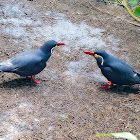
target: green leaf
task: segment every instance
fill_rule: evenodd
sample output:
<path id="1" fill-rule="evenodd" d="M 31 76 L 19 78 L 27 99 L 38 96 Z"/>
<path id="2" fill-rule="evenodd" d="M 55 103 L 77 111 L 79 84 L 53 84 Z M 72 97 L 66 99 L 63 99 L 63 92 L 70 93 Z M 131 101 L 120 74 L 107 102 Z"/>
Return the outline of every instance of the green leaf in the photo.
<path id="1" fill-rule="evenodd" d="M 124 138 L 130 140 L 138 140 L 134 135 L 128 132 L 122 132 L 118 133 L 113 133 L 99 134 L 95 136 L 103 136 L 107 135 L 110 136 L 111 135 L 117 138 Z"/>
<path id="2" fill-rule="evenodd" d="M 137 0 L 129 0 L 129 2 L 132 7 L 137 6 L 138 3 Z"/>
<path id="3" fill-rule="evenodd" d="M 134 13 L 132 13 L 136 16 L 140 16 L 140 7 L 136 7 Z"/>

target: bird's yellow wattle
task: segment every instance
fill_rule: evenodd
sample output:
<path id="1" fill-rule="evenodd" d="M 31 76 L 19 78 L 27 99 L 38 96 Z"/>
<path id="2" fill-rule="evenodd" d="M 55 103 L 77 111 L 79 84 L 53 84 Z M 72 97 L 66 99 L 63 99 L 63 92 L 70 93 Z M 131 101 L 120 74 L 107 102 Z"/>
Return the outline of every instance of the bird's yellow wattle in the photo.
<path id="1" fill-rule="evenodd" d="M 98 58 L 97 57 L 99 56 L 95 54 L 94 57 Z"/>

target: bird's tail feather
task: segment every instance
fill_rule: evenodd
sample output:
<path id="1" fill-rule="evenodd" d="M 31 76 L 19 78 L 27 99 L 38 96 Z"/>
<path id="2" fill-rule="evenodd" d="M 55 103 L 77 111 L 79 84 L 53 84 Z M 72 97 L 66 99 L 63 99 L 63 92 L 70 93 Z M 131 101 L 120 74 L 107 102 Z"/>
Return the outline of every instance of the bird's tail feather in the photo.
<path id="1" fill-rule="evenodd" d="M 140 78 L 140 73 L 138 73 L 137 74 Z"/>
<path id="2" fill-rule="evenodd" d="M 137 74 L 139 78 L 139 85 L 140 83 L 140 73 L 137 73 Z"/>
<path id="3" fill-rule="evenodd" d="M 0 65 L 0 72 L 13 72 L 13 68 L 6 66 Z"/>

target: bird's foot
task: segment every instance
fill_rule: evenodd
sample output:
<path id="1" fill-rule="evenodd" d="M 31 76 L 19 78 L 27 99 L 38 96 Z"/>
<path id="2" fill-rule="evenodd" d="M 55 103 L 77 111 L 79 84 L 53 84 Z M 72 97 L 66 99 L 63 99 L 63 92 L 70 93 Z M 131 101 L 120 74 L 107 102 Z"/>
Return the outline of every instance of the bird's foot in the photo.
<path id="1" fill-rule="evenodd" d="M 107 84 L 109 86 L 102 86 L 103 89 L 110 89 L 114 84 L 110 81 L 108 81 Z"/>
<path id="2" fill-rule="evenodd" d="M 113 83 L 110 81 L 109 81 L 106 83 L 110 86 L 113 86 Z"/>
<path id="3" fill-rule="evenodd" d="M 26 76 L 26 78 L 28 78 L 32 79 L 34 83 L 39 84 L 41 83 L 37 80 L 34 80 L 33 76 Z"/>
<path id="4" fill-rule="evenodd" d="M 110 89 L 110 87 L 108 86 L 102 86 L 103 89 Z"/>
<path id="5" fill-rule="evenodd" d="M 32 81 L 37 84 L 39 84 L 41 83 L 37 80 Z"/>
<path id="6" fill-rule="evenodd" d="M 26 78 L 28 78 L 32 79 L 32 76 L 26 76 Z"/>

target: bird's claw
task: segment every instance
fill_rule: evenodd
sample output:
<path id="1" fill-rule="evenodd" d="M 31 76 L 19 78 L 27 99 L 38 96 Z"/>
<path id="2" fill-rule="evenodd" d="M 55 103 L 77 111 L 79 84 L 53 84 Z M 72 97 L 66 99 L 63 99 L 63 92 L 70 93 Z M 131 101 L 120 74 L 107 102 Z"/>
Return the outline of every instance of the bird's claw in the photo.
<path id="1" fill-rule="evenodd" d="M 110 86 L 113 86 L 113 83 L 110 81 L 109 81 L 106 83 Z"/>
<path id="2" fill-rule="evenodd" d="M 106 86 L 102 86 L 103 89 L 110 89 L 110 87 Z"/>
<path id="3" fill-rule="evenodd" d="M 108 81 L 107 84 L 109 86 L 102 86 L 103 89 L 110 89 L 113 85 L 114 84 L 110 81 Z"/>
<path id="4" fill-rule="evenodd" d="M 37 80 L 34 80 L 33 76 L 26 76 L 26 78 L 28 78 L 32 79 L 34 83 L 39 84 L 41 83 Z"/>

